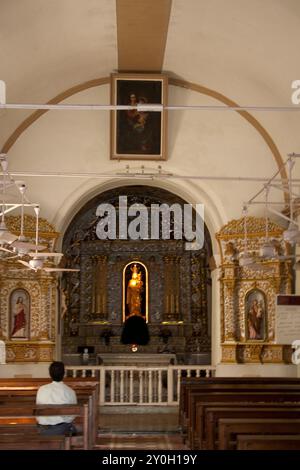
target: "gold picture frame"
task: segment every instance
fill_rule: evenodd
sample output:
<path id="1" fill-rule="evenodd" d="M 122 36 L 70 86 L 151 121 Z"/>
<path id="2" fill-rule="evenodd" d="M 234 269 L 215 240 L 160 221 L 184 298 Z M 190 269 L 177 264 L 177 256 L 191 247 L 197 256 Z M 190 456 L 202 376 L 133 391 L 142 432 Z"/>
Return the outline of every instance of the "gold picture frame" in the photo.
<path id="1" fill-rule="evenodd" d="M 9 324 L 10 332 L 9 336 L 10 340 L 30 340 L 30 315 L 31 301 L 29 292 L 23 288 L 16 288 L 11 292 L 9 300 Z"/>
<path id="2" fill-rule="evenodd" d="M 139 313 L 144 319 L 148 324 L 148 306 L 149 302 L 148 285 L 148 270 L 145 264 L 140 261 L 133 260 L 126 264 L 123 269 L 123 285 L 122 318 L 123 324 L 130 315 L 130 301 L 129 297 L 132 297 L 133 302 L 137 307 L 137 303 L 139 304 L 140 311 Z M 134 288 L 133 295 L 131 292 L 130 282 L 132 279 L 132 274 L 134 270 L 135 266 L 137 274 L 140 274 L 141 288 Z M 139 302 L 135 301 L 134 297 L 139 297 Z"/>
<path id="3" fill-rule="evenodd" d="M 165 109 L 162 111 L 140 111 L 136 109 L 130 110 L 115 110 L 111 111 L 111 145 L 110 158 L 120 160 L 167 160 L 167 113 Z M 168 77 L 162 74 L 111 74 L 111 105 L 121 105 L 154 104 L 167 105 Z"/>
<path id="4" fill-rule="evenodd" d="M 261 289 L 255 288 L 248 291 L 245 296 L 245 315 L 246 337 L 247 342 L 256 341 L 254 342 L 261 341 L 261 342 L 266 341 L 267 337 L 267 302 L 265 293 Z"/>

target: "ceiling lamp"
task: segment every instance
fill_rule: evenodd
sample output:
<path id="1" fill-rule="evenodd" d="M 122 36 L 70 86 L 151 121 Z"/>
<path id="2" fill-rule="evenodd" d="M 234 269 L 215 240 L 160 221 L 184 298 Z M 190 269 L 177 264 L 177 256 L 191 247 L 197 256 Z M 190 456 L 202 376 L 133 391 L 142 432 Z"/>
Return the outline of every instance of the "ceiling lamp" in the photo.
<path id="1" fill-rule="evenodd" d="M 294 243 L 298 242 L 300 239 L 300 232 L 298 226 L 295 222 L 291 221 L 289 224 L 288 229 L 283 232 L 283 239 L 288 242 L 293 244 Z"/>
<path id="2" fill-rule="evenodd" d="M 37 269 L 41 269 L 43 266 L 43 261 L 42 259 L 34 258 L 31 260 L 30 260 L 28 264 L 29 264 L 31 268 L 36 270 Z"/>
<path id="3" fill-rule="evenodd" d="M 293 219 L 293 213 L 294 215 L 293 206 L 293 199 L 292 176 L 292 170 L 295 164 L 295 161 L 294 161 L 291 156 L 288 161 L 289 178 L 288 182 L 289 198 L 290 203 L 289 218 L 290 222 L 289 223 L 288 229 L 283 232 L 283 239 L 288 242 L 292 244 L 299 242 L 300 238 L 300 233 L 299 228 L 297 224 Z"/>
<path id="4" fill-rule="evenodd" d="M 246 219 L 247 213 L 247 207 L 245 206 L 243 207 L 244 221 L 244 251 L 240 254 L 239 258 L 239 262 L 240 266 L 247 266 L 251 265 L 255 262 L 254 261 L 253 257 L 248 250 L 247 230 L 247 223 Z"/>
<path id="5" fill-rule="evenodd" d="M 276 251 L 274 246 L 270 240 L 269 238 L 268 221 L 268 199 L 270 187 L 267 184 L 265 187 L 265 240 L 259 251 L 259 256 L 262 258 L 274 258 L 276 255 Z"/>
<path id="6" fill-rule="evenodd" d="M 0 244 L 10 244 L 14 242 L 17 238 L 18 237 L 14 235 L 8 231 L 4 218 L 4 214 L 2 214 L 2 219 L 0 223 Z"/>
<path id="7" fill-rule="evenodd" d="M 4 213 L 5 211 L 5 190 L 6 180 L 5 178 L 7 174 L 8 163 L 5 154 L 1 154 L 0 157 L 0 162 L 3 174 L 3 185 L 2 198 L 3 196 L 2 203 L 2 213 L 0 225 L 0 244 L 10 244 L 14 242 L 17 238 L 18 237 L 14 235 L 8 231 L 5 221 Z"/>

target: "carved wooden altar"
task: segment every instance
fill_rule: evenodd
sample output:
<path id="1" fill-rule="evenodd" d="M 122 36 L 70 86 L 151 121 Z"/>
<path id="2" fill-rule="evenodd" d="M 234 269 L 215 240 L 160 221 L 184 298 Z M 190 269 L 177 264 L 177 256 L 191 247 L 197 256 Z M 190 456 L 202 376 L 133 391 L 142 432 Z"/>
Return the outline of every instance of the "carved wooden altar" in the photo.
<path id="1" fill-rule="evenodd" d="M 55 320 L 57 301 L 57 282 L 55 273 L 50 274 L 41 270 L 37 272 L 27 269 L 14 259 L 6 259 L 6 253 L 0 259 L 0 338 L 6 343 L 6 362 L 52 362 L 55 343 Z M 12 317 L 10 303 L 11 294 L 17 289 L 24 290 L 30 298 L 30 305 L 27 305 L 28 310 L 26 319 L 29 323 L 29 329 L 27 338 L 12 338 Z M 52 250 L 58 235 L 55 231 L 53 226 L 44 219 L 39 220 L 39 242 Z M 24 221 L 24 235 L 34 244 L 36 218 L 25 214 Z M 6 217 L 7 228 L 14 234 L 19 235 L 20 227 L 20 217 Z M 26 256 L 22 259 L 29 260 Z"/>
<path id="2" fill-rule="evenodd" d="M 275 310 L 276 294 L 291 294 L 293 278 L 291 260 L 283 261 L 275 258 L 266 260 L 255 268 L 248 266 L 241 267 L 238 260 L 239 254 L 245 250 L 244 218 L 229 222 L 215 235 L 220 246 L 221 260 L 220 273 L 221 293 L 220 297 L 221 309 L 221 336 L 222 362 L 241 363 L 279 363 L 290 362 L 291 346 L 275 344 L 274 334 L 275 330 Z M 247 227 L 248 251 L 258 256 L 260 248 L 265 240 L 265 218 L 247 217 L 246 221 Z M 256 334 L 249 335 L 249 307 L 247 303 L 247 295 L 256 293 L 259 299 L 265 299 L 264 313 L 264 329 Z M 291 246 L 282 240 L 283 228 L 268 220 L 269 237 L 275 245 L 276 255 L 286 255 L 291 253 Z"/>

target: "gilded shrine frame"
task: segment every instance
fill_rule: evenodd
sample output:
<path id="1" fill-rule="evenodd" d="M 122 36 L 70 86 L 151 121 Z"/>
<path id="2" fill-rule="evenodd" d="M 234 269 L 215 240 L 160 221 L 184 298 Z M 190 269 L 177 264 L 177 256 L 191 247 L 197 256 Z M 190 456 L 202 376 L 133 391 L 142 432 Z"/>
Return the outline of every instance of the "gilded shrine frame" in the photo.
<path id="1" fill-rule="evenodd" d="M 15 288 L 11 293 L 9 299 L 9 336 L 10 340 L 30 340 L 30 317 L 31 301 L 29 292 L 23 288 Z"/>
<path id="2" fill-rule="evenodd" d="M 222 363 L 291 363 L 291 345 L 279 344 L 275 343 L 276 307 L 276 295 L 281 294 L 288 294 L 292 292 L 293 273 L 291 260 L 285 257 L 291 255 L 291 247 L 283 239 L 282 233 L 285 229 L 268 218 L 268 232 L 274 243 L 277 257 L 264 260 L 256 266 L 240 266 L 239 259 L 245 248 L 245 218 L 232 220 L 222 227 L 216 236 L 220 249 L 221 258 L 220 273 L 221 338 Z M 259 254 L 261 248 L 265 242 L 266 224 L 266 219 L 261 217 L 247 216 L 247 246 L 250 253 L 255 256 Z M 256 321 L 260 316 L 264 321 Z M 252 320 L 251 333 L 249 327 Z"/>
<path id="3" fill-rule="evenodd" d="M 134 265 L 137 265 L 142 267 L 143 278 L 144 286 L 143 285 L 144 293 L 144 297 L 145 313 L 143 316 L 147 324 L 148 323 L 149 317 L 149 310 L 148 305 L 149 305 L 148 282 L 148 270 L 145 264 L 140 261 L 136 260 L 132 260 L 124 266 L 123 270 L 122 279 L 122 321 L 125 322 L 127 316 L 126 313 L 126 304 L 127 292 L 126 294 L 127 288 L 127 281 L 126 277 L 128 269 L 129 268 Z"/>
<path id="4" fill-rule="evenodd" d="M 245 320 L 244 318 L 245 326 L 245 340 L 249 342 L 254 341 L 265 341 L 267 338 L 267 301 L 265 293 L 263 290 L 256 288 L 252 288 L 248 290 L 245 296 L 245 304 L 244 308 Z"/>

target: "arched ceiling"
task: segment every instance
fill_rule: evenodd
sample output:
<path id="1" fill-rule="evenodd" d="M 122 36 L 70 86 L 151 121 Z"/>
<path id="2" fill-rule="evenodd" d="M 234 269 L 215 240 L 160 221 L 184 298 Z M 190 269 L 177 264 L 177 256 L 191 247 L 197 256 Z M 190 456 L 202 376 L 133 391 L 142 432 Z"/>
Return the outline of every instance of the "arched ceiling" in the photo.
<path id="1" fill-rule="evenodd" d="M 298 0 L 216 0 L 108 0 L 41 0 L 0 0 L 1 70 L 3 78 L 7 80 L 12 97 L 24 98 L 24 93 L 33 98 L 46 99 L 42 94 L 44 84 L 51 95 L 56 93 L 55 85 L 65 88 L 84 80 L 109 73 L 118 67 L 117 48 L 117 33 L 133 37 L 137 33 L 130 46 L 134 55 L 138 54 L 140 62 L 147 53 L 145 38 L 140 36 L 148 36 L 148 48 L 165 27 L 167 28 L 167 45 L 162 67 L 191 81 L 200 81 L 217 89 L 232 78 L 247 75 L 249 82 L 255 75 L 257 81 L 274 90 L 274 85 L 277 80 L 276 90 L 279 96 L 285 96 L 281 84 L 296 76 L 299 69 L 297 62 L 299 39 L 300 5 Z M 139 63 L 127 66 L 124 62 L 118 66 L 123 69 L 139 67 Z M 54 81 L 53 90 L 48 82 L 49 77 Z"/>
<path id="2" fill-rule="evenodd" d="M 299 77 L 300 68 L 299 61 L 294 59 L 299 56 L 300 32 L 300 2 L 296 0 L 213 0 L 209 1 L 195 0 L 173 0 L 173 4 L 164 63 L 164 68 L 179 75 L 187 80 L 199 82 L 232 97 L 241 104 L 274 105 L 290 105 L 291 81 Z"/>
<path id="3" fill-rule="evenodd" d="M 185 0 L 84 0 L 0 0 L 0 50 L 1 78 L 7 83 L 7 97 L 9 102 L 46 102 L 63 90 L 96 77 L 106 76 L 119 69 L 140 71 L 162 69 L 171 75 L 215 89 L 241 104 L 247 105 L 290 105 L 291 81 L 300 78 L 299 50 L 300 38 L 300 2 L 296 0 Z M 5 112 L 10 129 L 21 117 L 22 112 Z"/>
<path id="4" fill-rule="evenodd" d="M 65 89 L 96 77 L 108 75 L 117 68 L 117 48 L 116 9 L 115 2 L 110 0 L 41 0 L 0 0 L 0 49 L 1 79 L 5 80 L 7 89 L 7 102 L 14 103 L 45 103 Z M 1 122 L 1 135 L 7 137 L 28 113 L 23 111 L 4 111 L 0 114 Z"/>

